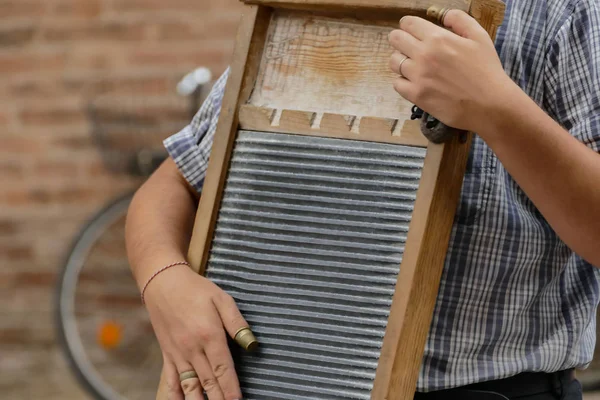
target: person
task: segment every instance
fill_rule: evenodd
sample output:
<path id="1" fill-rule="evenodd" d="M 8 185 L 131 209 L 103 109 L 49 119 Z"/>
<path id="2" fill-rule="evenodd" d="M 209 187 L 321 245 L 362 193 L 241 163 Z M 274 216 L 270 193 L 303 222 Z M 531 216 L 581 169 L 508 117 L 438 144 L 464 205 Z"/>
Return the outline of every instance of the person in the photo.
<path id="1" fill-rule="evenodd" d="M 600 260 L 600 35 L 600 4 L 595 0 L 508 0 L 505 20 L 498 32 L 495 45 L 477 22 L 463 12 L 450 11 L 445 19 L 446 30 L 418 17 L 405 17 L 388 38 L 394 49 L 390 64 L 399 77 L 393 85 L 399 94 L 448 125 L 477 133 L 472 147 L 417 388 L 416 399 L 476 398 L 481 399 L 582 399 L 581 387 L 572 370 L 585 367 L 591 360 L 595 344 L 595 311 L 600 298 L 599 272 Z M 136 194 L 127 219 L 127 243 L 133 272 L 141 288 L 154 275 L 145 292 L 146 305 L 163 353 L 170 399 L 201 399 L 203 389 L 211 400 L 241 399 L 241 394 L 225 335 L 233 336 L 239 328 L 248 326 L 232 298 L 210 281 L 181 265 L 156 273 L 161 267 L 185 258 L 198 197 L 201 191 L 228 72 L 224 73 L 191 125 L 164 142 L 171 156 Z M 195 371 L 199 378 L 180 380 L 180 372 Z"/>

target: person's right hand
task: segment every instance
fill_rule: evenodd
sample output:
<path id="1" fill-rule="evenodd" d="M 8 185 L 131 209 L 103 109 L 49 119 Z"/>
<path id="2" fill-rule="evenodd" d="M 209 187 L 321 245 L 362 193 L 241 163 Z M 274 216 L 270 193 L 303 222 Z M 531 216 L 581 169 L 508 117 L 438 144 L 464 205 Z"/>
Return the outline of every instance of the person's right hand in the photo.
<path id="1" fill-rule="evenodd" d="M 184 265 L 174 267 L 156 277 L 146 289 L 145 300 L 152 324 L 162 350 L 164 363 L 163 370 L 167 384 L 169 400 L 203 400 L 203 390 L 210 400 L 233 400 L 242 398 L 240 387 L 229 348 L 226 335 L 233 337 L 239 329 L 249 326 L 237 308 L 234 299 L 209 280 L 199 275 Z M 189 371 L 195 371 L 199 377 L 180 382 L 179 374 Z"/>

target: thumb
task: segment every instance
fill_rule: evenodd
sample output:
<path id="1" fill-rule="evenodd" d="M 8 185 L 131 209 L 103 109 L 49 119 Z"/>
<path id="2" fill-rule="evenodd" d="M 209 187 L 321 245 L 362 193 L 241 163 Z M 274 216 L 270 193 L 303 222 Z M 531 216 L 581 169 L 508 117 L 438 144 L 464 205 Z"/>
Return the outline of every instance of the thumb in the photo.
<path id="1" fill-rule="evenodd" d="M 457 10 L 449 10 L 446 15 L 443 22 L 445 27 L 449 29 L 456 34 L 464 38 L 479 41 L 483 39 L 489 39 L 488 34 L 475 19 L 463 11 Z"/>

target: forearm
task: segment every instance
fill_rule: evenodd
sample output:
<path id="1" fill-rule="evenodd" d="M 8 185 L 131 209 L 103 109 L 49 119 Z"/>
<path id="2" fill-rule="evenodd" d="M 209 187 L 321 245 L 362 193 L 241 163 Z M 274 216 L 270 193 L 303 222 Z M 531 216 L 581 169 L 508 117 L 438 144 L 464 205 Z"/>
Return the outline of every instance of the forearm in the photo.
<path id="1" fill-rule="evenodd" d="M 204 399 L 203 390 L 212 399 L 240 399 L 242 396 L 225 333 L 233 339 L 236 332 L 249 326 L 238 309 L 233 298 L 209 280 L 186 267 L 172 268 L 157 276 L 145 293 L 146 307 L 163 355 L 163 371 L 161 385 L 169 399 Z M 128 213 L 126 231 L 127 247 L 131 265 L 140 289 L 155 272 L 165 265 L 184 259 L 188 247 L 196 209 L 197 196 L 180 174 L 172 160 L 167 160 L 137 193 Z M 197 378 L 186 379 L 184 383 L 180 383 L 180 373 L 195 370 Z"/>
<path id="2" fill-rule="evenodd" d="M 196 200 L 188 188 L 183 178 L 179 173 L 173 161 L 169 159 L 163 164 L 137 192 L 130 207 L 127 218 L 126 231 L 126 238 L 129 261 L 135 278 L 141 288 L 153 273 L 163 266 L 175 262 L 184 260 L 188 247 L 196 209 Z"/>
<path id="3" fill-rule="evenodd" d="M 502 164 L 532 201 L 559 236 L 570 248 L 594 265 L 600 266 L 600 250 L 597 245 L 600 241 L 600 155 L 580 142 L 554 121 L 515 85 L 506 88 L 502 102 L 490 116 L 489 123 L 481 126 L 478 132 L 493 150 Z"/>

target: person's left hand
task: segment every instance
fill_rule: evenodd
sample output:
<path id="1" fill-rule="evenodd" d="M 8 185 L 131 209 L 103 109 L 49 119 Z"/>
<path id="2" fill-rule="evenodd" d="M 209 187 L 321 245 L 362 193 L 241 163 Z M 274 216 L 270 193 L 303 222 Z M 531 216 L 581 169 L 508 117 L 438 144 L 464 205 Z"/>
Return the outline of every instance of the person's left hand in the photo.
<path id="1" fill-rule="evenodd" d="M 390 68 L 400 75 L 394 83 L 395 90 L 403 97 L 449 126 L 476 132 L 499 105 L 511 99 L 503 98 L 503 89 L 513 83 L 504 71 L 492 41 L 486 31 L 479 25 L 477 21 L 462 11 L 452 10 L 447 13 L 444 23 L 449 31 L 421 18 L 409 16 L 400 19 L 400 29 L 392 31 L 389 36 L 389 40 L 395 51 L 391 57 Z"/>

